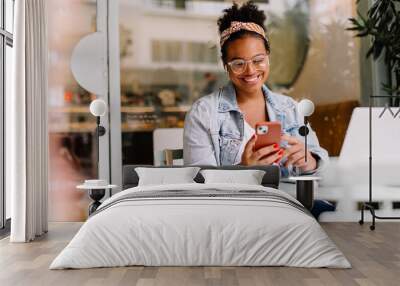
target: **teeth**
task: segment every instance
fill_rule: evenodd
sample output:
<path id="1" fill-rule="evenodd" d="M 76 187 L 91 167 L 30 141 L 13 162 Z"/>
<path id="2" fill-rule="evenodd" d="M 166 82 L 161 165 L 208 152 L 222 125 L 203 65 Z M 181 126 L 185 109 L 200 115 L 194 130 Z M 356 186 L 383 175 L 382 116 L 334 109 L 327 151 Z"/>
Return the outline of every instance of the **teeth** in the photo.
<path id="1" fill-rule="evenodd" d="M 243 80 L 250 83 L 255 82 L 258 80 L 259 76 L 253 76 L 251 77 L 244 77 Z"/>

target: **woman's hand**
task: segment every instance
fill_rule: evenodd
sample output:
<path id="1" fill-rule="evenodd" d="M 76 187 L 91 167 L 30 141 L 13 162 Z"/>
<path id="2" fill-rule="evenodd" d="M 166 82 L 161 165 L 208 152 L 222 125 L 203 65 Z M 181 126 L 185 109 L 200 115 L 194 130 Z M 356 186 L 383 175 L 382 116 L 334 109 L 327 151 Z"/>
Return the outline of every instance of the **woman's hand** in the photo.
<path id="1" fill-rule="evenodd" d="M 278 144 L 276 144 L 264 147 L 254 151 L 255 140 L 256 142 L 256 137 L 254 134 L 253 137 L 247 142 L 243 152 L 240 165 L 270 165 L 273 163 L 279 163 L 283 156 L 284 151 L 283 149 L 279 150 L 280 148 Z"/>
<path id="2" fill-rule="evenodd" d="M 288 158 L 284 165 L 287 167 L 290 165 L 300 168 L 302 172 L 315 170 L 317 167 L 317 161 L 308 150 L 307 153 L 307 163 L 305 160 L 305 144 L 301 141 L 295 137 L 287 135 L 282 135 L 281 140 L 287 141 L 289 145 L 286 149 L 284 155 Z"/>

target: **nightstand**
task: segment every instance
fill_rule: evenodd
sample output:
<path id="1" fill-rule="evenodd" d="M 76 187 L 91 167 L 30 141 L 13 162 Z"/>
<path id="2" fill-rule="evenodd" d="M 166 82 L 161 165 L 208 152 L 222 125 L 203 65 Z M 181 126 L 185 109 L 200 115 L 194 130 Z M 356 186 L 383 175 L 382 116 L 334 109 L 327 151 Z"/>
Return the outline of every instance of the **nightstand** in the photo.
<path id="1" fill-rule="evenodd" d="M 313 176 L 292 176 L 294 177 L 289 177 L 288 179 L 296 182 L 296 199 L 303 204 L 303 206 L 310 210 L 312 209 L 314 200 L 314 185 L 316 181 L 321 180 L 321 177 Z"/>
<path id="2" fill-rule="evenodd" d="M 89 214 L 89 216 L 96 211 L 96 210 L 101 204 L 100 200 L 103 198 L 107 189 L 112 189 L 117 187 L 117 185 L 100 185 L 90 184 L 84 183 L 86 184 L 78 185 L 77 187 L 78 189 L 87 190 L 89 195 L 89 196 L 93 201 L 89 206 L 88 210 Z"/>

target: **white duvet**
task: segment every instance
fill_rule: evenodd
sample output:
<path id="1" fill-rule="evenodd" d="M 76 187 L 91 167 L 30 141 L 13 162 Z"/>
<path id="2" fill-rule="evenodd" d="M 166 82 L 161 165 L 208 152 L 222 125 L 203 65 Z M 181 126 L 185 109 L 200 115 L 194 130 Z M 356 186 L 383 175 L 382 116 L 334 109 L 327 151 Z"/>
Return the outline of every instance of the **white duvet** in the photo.
<path id="1" fill-rule="evenodd" d="M 219 198 L 208 197 L 156 198 L 114 202 L 134 192 L 179 190 L 204 191 L 211 189 L 220 191 L 245 190 L 260 190 L 276 194 L 296 202 L 293 198 L 281 191 L 261 186 L 230 184 L 195 184 L 187 184 L 156 186 L 145 186 L 128 189 L 107 200 L 99 207 L 104 210 L 89 218 L 72 240 L 50 265 L 50 269 L 108 267 L 134 265 L 157 266 L 204 266 L 208 265 L 221 266 L 280 266 L 350 268 L 350 264 L 312 216 L 289 204 L 255 198 L 237 198 L 233 197 Z"/>

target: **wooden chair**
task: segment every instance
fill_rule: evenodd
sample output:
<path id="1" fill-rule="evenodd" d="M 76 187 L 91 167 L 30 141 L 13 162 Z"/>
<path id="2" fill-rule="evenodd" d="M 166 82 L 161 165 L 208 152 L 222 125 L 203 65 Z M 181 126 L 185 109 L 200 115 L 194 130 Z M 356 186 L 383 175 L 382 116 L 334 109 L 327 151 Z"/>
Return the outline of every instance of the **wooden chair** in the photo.
<path id="1" fill-rule="evenodd" d="M 174 165 L 174 161 L 177 160 L 183 160 L 183 149 L 165 149 L 164 152 L 165 164 L 166 166 L 170 166 Z"/>
<path id="2" fill-rule="evenodd" d="M 174 164 L 177 165 L 183 165 L 183 157 L 183 128 L 158 128 L 153 131 L 153 141 L 154 163 L 155 166 L 170 165 Z"/>

